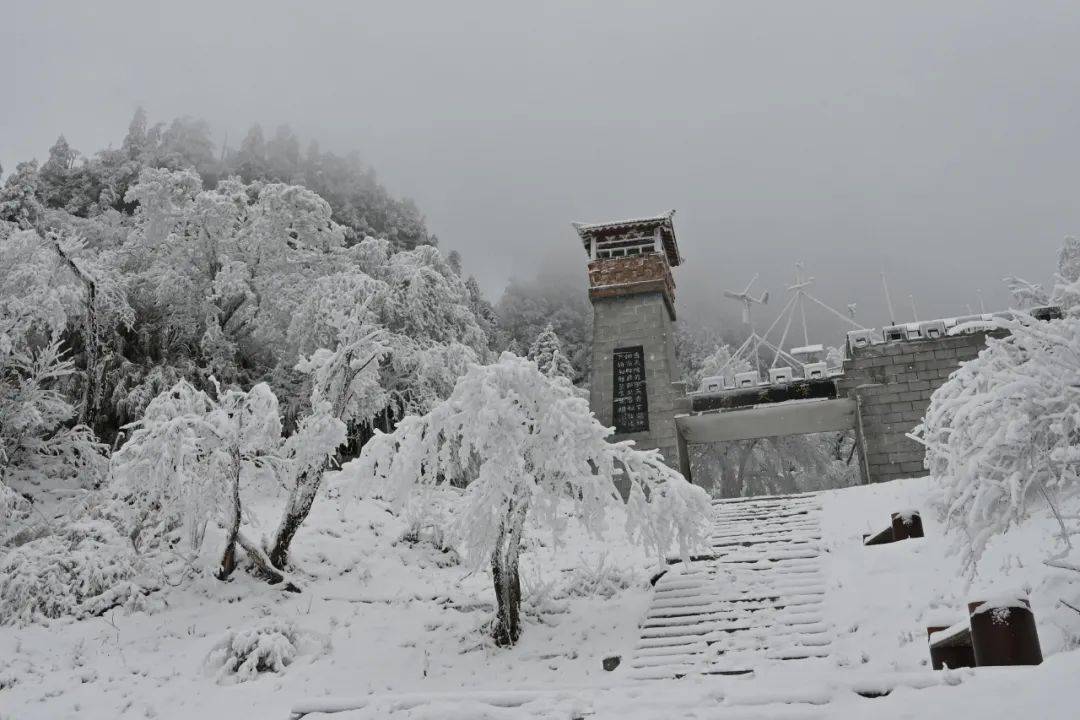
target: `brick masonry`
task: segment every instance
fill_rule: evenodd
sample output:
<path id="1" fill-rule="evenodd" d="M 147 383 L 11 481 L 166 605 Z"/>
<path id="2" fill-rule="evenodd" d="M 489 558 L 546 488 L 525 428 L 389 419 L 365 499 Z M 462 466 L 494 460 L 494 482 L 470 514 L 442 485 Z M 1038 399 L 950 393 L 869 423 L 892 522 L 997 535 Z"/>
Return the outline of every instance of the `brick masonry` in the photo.
<path id="1" fill-rule="evenodd" d="M 612 353 L 615 348 L 642 345 L 644 352 L 647 396 L 649 416 L 649 431 L 616 435 L 613 440 L 633 439 L 640 449 L 659 449 L 669 465 L 689 476 L 685 447 L 678 436 L 674 416 L 690 409 L 683 385 L 672 381 L 676 374 L 673 340 L 674 321 L 662 292 L 653 291 L 606 297 L 591 297 L 594 311 L 592 372 L 590 386 L 590 405 L 598 420 L 607 427 L 612 425 L 613 376 Z"/>
<path id="2" fill-rule="evenodd" d="M 665 256 L 658 254 L 646 254 L 638 256 L 596 259 L 590 262 L 588 267 L 589 287 L 589 296 L 591 300 L 655 292 L 662 293 L 665 304 L 671 319 L 675 319 L 674 300 L 674 283 L 670 267 Z"/>
<path id="3" fill-rule="evenodd" d="M 859 408 L 859 425 L 857 429 L 867 482 L 878 482 L 924 474 L 924 448 L 905 436 L 923 419 L 933 391 L 941 386 L 961 362 L 975 358 L 985 345 L 985 332 L 934 339 L 897 341 L 856 349 L 849 348 L 843 376 L 837 380 L 838 394 L 856 398 Z"/>

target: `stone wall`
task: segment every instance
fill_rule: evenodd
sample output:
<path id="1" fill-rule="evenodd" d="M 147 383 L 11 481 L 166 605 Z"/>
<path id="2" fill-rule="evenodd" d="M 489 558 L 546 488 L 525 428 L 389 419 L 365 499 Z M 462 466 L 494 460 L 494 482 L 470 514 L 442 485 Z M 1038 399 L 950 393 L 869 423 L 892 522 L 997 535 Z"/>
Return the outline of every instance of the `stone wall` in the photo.
<path id="1" fill-rule="evenodd" d="M 837 380 L 838 394 L 856 399 L 859 405 L 859 442 L 863 455 L 863 471 L 868 482 L 879 482 L 924 474 L 924 448 L 905 436 L 923 419 L 931 395 L 963 361 L 973 359 L 985 345 L 985 332 L 968 335 L 908 341 L 897 341 L 855 349 L 849 348 L 843 376 Z"/>
<path id="2" fill-rule="evenodd" d="M 592 297 L 594 312 L 592 372 L 590 386 L 590 405 L 598 420 L 606 426 L 612 426 L 613 376 L 613 349 L 641 345 L 644 352 L 649 431 L 616 435 L 613 440 L 634 439 L 640 449 L 659 449 L 670 466 L 689 476 L 685 447 L 678 436 L 674 419 L 675 414 L 689 411 L 689 402 L 682 384 L 672 382 L 677 375 L 673 343 L 674 322 L 661 291 L 609 297 Z"/>

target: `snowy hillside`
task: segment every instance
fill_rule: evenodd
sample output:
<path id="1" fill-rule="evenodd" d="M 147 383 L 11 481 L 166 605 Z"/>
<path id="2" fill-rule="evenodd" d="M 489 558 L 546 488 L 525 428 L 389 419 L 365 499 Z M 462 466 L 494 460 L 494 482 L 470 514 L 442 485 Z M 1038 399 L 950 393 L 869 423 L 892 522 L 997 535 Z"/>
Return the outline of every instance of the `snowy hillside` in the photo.
<path id="1" fill-rule="evenodd" d="M 451 550 L 401 539 L 408 526 L 378 501 L 318 504 L 295 548 L 297 566 L 313 579 L 302 594 L 284 593 L 239 573 L 229 584 L 207 577 L 151 597 L 144 612 L 109 611 L 103 618 L 0 629 L 0 718 L 22 720 L 72 718 L 287 718 L 291 709 L 357 708 L 338 714 L 313 713 L 307 717 L 346 720 L 392 716 L 418 718 L 721 717 L 768 718 L 945 717 L 950 707 L 981 717 L 1014 717 L 1039 705 L 1037 717 L 1072 718 L 1080 695 L 1073 682 L 1080 660 L 1068 628 L 1078 625 L 1057 599 L 1071 596 L 1067 583 L 1079 574 L 1042 566 L 1054 526 L 1042 516 L 994 542 L 981 566 L 983 574 L 969 590 L 934 518 L 931 482 L 922 479 L 828 492 L 821 494 L 822 572 L 826 579 L 822 611 L 833 632 L 829 654 L 806 666 L 762 663 L 752 675 L 634 681 L 629 662 L 652 598 L 650 558 L 627 545 L 616 517 L 603 541 L 572 528 L 558 547 L 537 530 L 528 532 L 522 562 L 526 614 L 523 638 L 513 649 L 492 648 L 482 627 L 492 619 L 494 602 L 487 572 L 468 573 Z M 1038 667 L 928 672 L 925 627 L 946 618 L 961 619 L 964 602 L 978 598 L 981 583 L 1029 590 L 1047 662 Z M 269 624 L 295 637 L 294 645 L 273 649 L 288 665 L 280 672 L 260 672 L 244 683 L 216 673 L 224 656 L 244 642 L 244 630 Z M 922 508 L 927 538 L 863 548 L 861 534 L 883 528 L 891 511 Z M 887 698 L 866 699 L 851 690 L 873 680 L 897 687 Z M 619 654 L 624 662 L 611 673 L 603 670 L 602 659 Z"/>

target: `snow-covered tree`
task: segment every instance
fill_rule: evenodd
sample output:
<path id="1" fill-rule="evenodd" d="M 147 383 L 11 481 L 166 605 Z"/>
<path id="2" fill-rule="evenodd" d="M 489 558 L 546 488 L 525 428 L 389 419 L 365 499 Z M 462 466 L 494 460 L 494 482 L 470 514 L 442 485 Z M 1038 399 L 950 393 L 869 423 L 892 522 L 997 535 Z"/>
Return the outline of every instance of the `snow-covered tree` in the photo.
<path id="1" fill-rule="evenodd" d="M 1077 238 L 1067 237 L 1058 255 L 1058 267 L 1054 277 L 1055 283 L 1054 290 L 1049 302 L 1058 305 L 1065 311 L 1072 315 L 1080 315 L 1080 242 Z"/>
<path id="2" fill-rule="evenodd" d="M 267 484 L 284 457 L 277 400 L 267 385 L 260 383 L 247 392 L 221 390 L 217 400 L 182 380 L 150 403 L 127 443 L 111 459 L 112 489 L 128 510 L 130 529 L 133 539 L 181 527 L 192 550 L 201 547 L 208 522 L 216 522 L 226 535 L 215 576 L 226 580 L 236 567 L 236 545 L 240 546 L 262 571 L 279 581 L 286 578 L 273 568 L 260 548 L 242 532 L 243 509 L 242 488 Z"/>
<path id="3" fill-rule="evenodd" d="M 318 277 L 338 270 L 345 259 L 335 255 L 345 242 L 341 228 L 332 222 L 329 204 L 303 187 L 278 184 L 248 186 L 234 179 L 222 181 L 212 190 L 202 190 L 199 175 L 189 170 L 146 169 L 127 193 L 127 199 L 138 204 L 134 228 L 125 245 L 125 271 L 130 279 L 130 294 L 141 330 L 130 354 L 138 358 L 143 369 L 153 361 L 181 362 L 194 353 L 197 363 L 227 382 L 248 385 L 273 368 L 278 359 L 275 349 L 283 345 L 292 315 Z"/>
<path id="4" fill-rule="evenodd" d="M 1062 303 L 1065 318 L 1041 322 L 1019 311 L 1015 319 L 998 323 L 1010 333 L 1004 338 L 990 338 L 978 357 L 965 363 L 934 393 L 923 421 L 912 435 L 927 446 L 927 465 L 932 475 L 940 479 L 949 520 L 961 529 L 959 544 L 969 569 L 973 569 L 989 539 L 1025 518 L 1032 502 L 1039 498 L 1057 509 L 1063 504 L 1075 505 L 1080 488 L 1080 295 L 1075 291 L 1080 277 L 1080 243 L 1068 239 L 1060 255 L 1055 287 L 1049 300 Z M 1066 545 L 1069 538 L 1064 521 L 1076 512 L 1058 513 Z"/>
<path id="5" fill-rule="evenodd" d="M 62 357 L 59 342 L 53 341 L 34 351 L 21 349 L 0 358 L 0 483 L 17 487 L 40 484 L 44 480 L 76 481 L 90 487 L 96 482 L 104 468 L 105 447 L 98 443 L 91 430 L 83 424 L 70 424 L 77 412 L 62 392 L 63 381 L 75 373 L 73 364 Z"/>
<path id="6" fill-rule="evenodd" d="M 343 292 L 336 282 L 322 282 L 323 288 L 329 290 L 328 294 L 314 296 L 324 301 L 322 324 L 335 330 L 334 350 L 321 347 L 307 357 L 301 357 L 297 370 L 310 376 L 312 413 L 296 435 L 304 439 L 313 434 L 321 439 L 315 454 L 297 440 L 292 446 L 293 455 L 304 454 L 306 459 L 294 464 L 290 495 L 276 534 L 269 560 L 277 567 L 286 568 L 291 540 L 309 513 L 320 486 L 323 473 L 328 468 L 328 459 L 345 440 L 345 428 L 358 423 L 368 423 L 389 404 L 387 392 L 380 384 L 380 362 L 389 352 L 385 329 L 372 321 L 369 309 L 375 297 L 370 294 L 362 304 L 343 306 L 341 301 L 352 298 L 351 293 Z M 361 276 L 323 279 L 351 284 L 368 285 Z M 319 427 L 329 432 L 314 432 Z"/>
<path id="7" fill-rule="evenodd" d="M 422 488 L 446 483 L 474 468 L 474 478 L 465 489 L 453 531 L 464 552 L 477 566 L 489 561 L 499 608 L 493 632 L 497 644 L 514 644 L 520 635 L 519 608 L 521 598 L 518 567 L 521 538 L 527 516 L 558 531 L 568 508 L 592 530 L 602 529 L 608 509 L 621 503 L 617 482 L 627 488 L 628 532 L 661 555 L 676 544 L 686 554 L 701 541 L 709 510 L 708 496 L 665 465 L 657 452 L 635 450 L 630 442 L 609 443 L 612 430 L 599 424 L 566 378 L 545 376 L 529 361 L 505 352 L 495 364 L 473 366 L 458 382 L 451 396 L 424 415 L 404 417 L 392 434 L 377 434 L 358 459 L 344 468 L 342 474 L 401 503 L 424 502 Z"/>
<path id="8" fill-rule="evenodd" d="M 536 363 L 540 372 L 549 377 L 560 376 L 573 380 L 576 374 L 573 366 L 564 354 L 561 342 L 550 323 L 537 336 L 529 349 L 528 358 Z"/>
<path id="9" fill-rule="evenodd" d="M 21 229 L 29 229 L 39 222 L 45 210 L 41 197 L 40 180 L 36 161 L 18 163 L 14 172 L 9 175 L 0 191 L 0 221 L 15 223 Z"/>
<path id="10" fill-rule="evenodd" d="M 1004 277 L 1003 281 L 1009 289 L 1012 296 L 1019 307 L 1023 308 L 1046 305 L 1050 302 L 1049 294 L 1043 289 L 1042 284 L 1034 283 L 1012 275 Z"/>
<path id="11" fill-rule="evenodd" d="M 284 346 L 283 361 L 309 355 L 320 348 L 332 349 L 338 342 L 337 318 L 346 316 L 362 306 L 366 308 L 366 322 L 383 328 L 387 350 L 379 361 L 379 384 L 386 392 L 381 421 L 385 426 L 404 414 L 425 412 L 433 403 L 448 396 L 454 384 L 470 362 L 484 359 L 487 353 L 487 338 L 469 304 L 468 290 L 436 248 L 424 245 L 411 251 L 394 252 L 388 241 L 369 238 L 341 253 L 338 262 L 348 268 L 313 281 L 299 305 L 293 308 Z M 357 449 L 369 435 L 367 425 L 373 412 L 353 416 L 351 430 Z"/>
<path id="12" fill-rule="evenodd" d="M 7 271 L 0 275 L 0 484 L 24 486 L 48 480 L 78 480 L 87 485 L 94 484 L 103 465 L 102 449 L 88 427 L 75 421 L 79 410 L 65 395 L 66 386 L 77 373 L 73 364 L 65 355 L 60 339 L 78 299 L 78 291 L 70 285 L 50 282 L 58 271 L 56 258 L 33 231 L 17 231 L 6 236 L 0 235 L 0 265 Z"/>
<path id="13" fill-rule="evenodd" d="M 69 319 L 81 328 L 82 354 L 82 396 L 79 406 L 78 422 L 93 428 L 101 405 L 104 366 L 103 359 L 109 339 L 121 328 L 130 329 L 134 319 L 134 314 L 126 299 L 126 291 L 109 255 L 87 256 L 82 238 L 44 229 L 41 225 L 35 229 L 43 244 L 55 254 L 55 262 L 78 284 L 80 297 L 79 308 Z"/>
<path id="14" fill-rule="evenodd" d="M 293 369 L 300 354 L 309 355 L 318 347 L 295 351 L 287 338 L 294 313 L 320 277 L 358 269 L 374 278 L 376 269 L 395 277 L 380 276 L 400 304 L 378 319 L 389 331 L 416 342 L 382 364 L 383 380 L 393 380 L 390 402 L 413 413 L 447 394 L 468 360 L 466 347 L 485 355 L 493 316 L 477 321 L 477 312 L 491 308 L 438 253 L 396 252 L 435 244 L 413 204 L 391 197 L 355 155 L 343 158 L 315 149 L 302 157 L 297 138 L 284 126 L 263 140 L 256 129 L 239 153 L 223 147 L 220 161 L 205 122 L 187 117 L 153 125 L 139 109 L 118 147 L 85 156 L 60 139 L 42 168 L 34 162 L 17 165 L 0 188 L 0 237 L 8 239 L 15 230 L 37 229 L 50 256 L 42 276 L 67 287 L 64 351 L 78 372 L 64 384 L 82 419 L 110 444 L 124 440 L 118 427 L 137 417 L 151 397 L 180 376 L 206 390 L 211 374 L 226 385 L 246 388 L 272 377 L 286 411 L 286 431 L 291 431 L 309 408 L 310 387 Z M 449 314 L 429 314 L 425 304 L 410 318 L 409 307 L 424 293 L 437 304 L 448 296 L 460 296 L 448 306 L 462 320 L 443 346 L 433 345 L 425 322 L 433 316 L 439 325 Z M 361 256 L 350 252 L 360 240 L 373 233 L 388 239 L 378 268 L 361 268 Z M 249 183 L 232 177 L 245 164 Z M 365 438 L 354 436 L 351 451 Z M 86 241 L 80 246 L 69 245 L 77 237 Z"/>
<path id="15" fill-rule="evenodd" d="M 586 289 L 579 279 L 561 272 L 543 271 L 536 277 L 525 281 L 512 279 L 496 306 L 501 348 L 510 349 L 510 343 L 516 340 L 516 347 L 527 352 L 538 335 L 550 324 L 560 339 L 561 348 L 566 358 L 577 371 L 576 378 L 586 382 L 591 371 L 592 358 L 591 354 L 592 310 L 587 299 Z"/>
<path id="16" fill-rule="evenodd" d="M 949 519 L 963 530 L 960 545 L 968 566 L 973 568 L 990 538 L 1022 520 L 1035 497 L 1054 503 L 1073 503 L 1080 488 L 1080 349 L 1080 320 L 1072 316 L 1043 323 L 1019 312 L 1016 320 L 999 323 L 1011 333 L 1005 338 L 988 338 L 986 347 L 975 359 L 962 364 L 933 395 L 925 417 L 913 435 L 927 446 L 927 465 L 932 475 L 940 479 Z"/>

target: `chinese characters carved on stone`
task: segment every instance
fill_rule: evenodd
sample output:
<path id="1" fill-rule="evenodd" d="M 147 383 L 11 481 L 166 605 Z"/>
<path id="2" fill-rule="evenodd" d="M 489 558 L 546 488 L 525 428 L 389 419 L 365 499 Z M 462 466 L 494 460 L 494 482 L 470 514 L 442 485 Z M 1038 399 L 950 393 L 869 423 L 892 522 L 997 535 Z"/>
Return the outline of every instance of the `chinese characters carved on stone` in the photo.
<path id="1" fill-rule="evenodd" d="M 642 346 L 615 348 L 613 352 L 613 423 L 617 434 L 649 431 L 649 426 L 644 355 Z"/>

